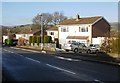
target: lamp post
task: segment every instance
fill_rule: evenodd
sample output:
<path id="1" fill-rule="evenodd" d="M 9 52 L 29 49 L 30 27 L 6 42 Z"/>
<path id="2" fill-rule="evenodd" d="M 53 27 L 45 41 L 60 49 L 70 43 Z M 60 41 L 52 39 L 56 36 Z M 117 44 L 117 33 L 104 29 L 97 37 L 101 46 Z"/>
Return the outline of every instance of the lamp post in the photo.
<path id="1" fill-rule="evenodd" d="M 43 39 L 44 39 L 43 34 L 43 24 L 42 19 L 42 15 L 40 15 L 41 23 L 41 50 L 44 50 L 44 47 L 43 42 L 44 44 Z"/>

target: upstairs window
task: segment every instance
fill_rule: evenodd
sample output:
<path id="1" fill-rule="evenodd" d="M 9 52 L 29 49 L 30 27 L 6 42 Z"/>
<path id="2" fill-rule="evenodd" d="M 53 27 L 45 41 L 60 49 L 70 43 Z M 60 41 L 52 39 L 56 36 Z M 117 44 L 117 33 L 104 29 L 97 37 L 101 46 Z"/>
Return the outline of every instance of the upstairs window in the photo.
<path id="1" fill-rule="evenodd" d="M 61 32 L 69 32 L 69 28 L 67 27 L 63 27 L 65 28 L 61 28 Z"/>
<path id="2" fill-rule="evenodd" d="M 50 35 L 54 35 L 54 32 L 50 32 Z"/>
<path id="3" fill-rule="evenodd" d="M 88 27 L 79 27 L 79 32 L 88 32 Z"/>

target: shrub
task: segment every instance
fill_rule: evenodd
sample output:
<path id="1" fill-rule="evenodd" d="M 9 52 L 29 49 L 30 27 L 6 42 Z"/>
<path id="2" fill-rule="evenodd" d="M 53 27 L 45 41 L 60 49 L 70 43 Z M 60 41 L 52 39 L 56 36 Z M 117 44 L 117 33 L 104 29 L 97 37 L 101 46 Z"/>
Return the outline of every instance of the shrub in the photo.
<path id="1" fill-rule="evenodd" d="M 25 39 L 20 37 L 18 40 L 18 44 L 19 46 L 23 46 L 24 45 L 24 41 Z"/>
<path id="2" fill-rule="evenodd" d="M 44 36 L 44 43 L 51 43 L 52 41 L 52 40 L 51 36 Z"/>
<path id="3" fill-rule="evenodd" d="M 31 45 L 32 41 L 32 36 L 30 36 L 29 39 L 29 45 Z"/>
<path id="4" fill-rule="evenodd" d="M 41 41 L 41 37 L 39 36 L 38 35 L 36 40 L 38 47 L 39 45 L 39 44 Z"/>
<path id="5" fill-rule="evenodd" d="M 36 42 L 37 44 L 37 40 L 36 36 L 32 36 L 32 39 L 33 47 Z"/>
<path id="6" fill-rule="evenodd" d="M 8 39 L 7 41 L 7 45 L 11 45 L 9 46 L 13 45 L 13 39 Z"/>
<path id="7" fill-rule="evenodd" d="M 5 45 L 7 45 L 7 43 L 8 39 L 5 39 Z"/>

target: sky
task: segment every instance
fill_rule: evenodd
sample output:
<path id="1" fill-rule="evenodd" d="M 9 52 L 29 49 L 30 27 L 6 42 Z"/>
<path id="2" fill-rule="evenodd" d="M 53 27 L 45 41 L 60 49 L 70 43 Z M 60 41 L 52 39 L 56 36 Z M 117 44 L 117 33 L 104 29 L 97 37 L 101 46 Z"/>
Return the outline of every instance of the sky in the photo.
<path id="1" fill-rule="evenodd" d="M 0 16 L 0 19 L 2 19 L 2 22 L 0 22 L 0 25 L 10 26 L 17 25 L 30 24 L 32 23 L 32 19 L 38 14 L 43 13 L 54 13 L 56 11 L 61 12 L 66 16 L 70 18 L 71 17 L 76 17 L 77 14 L 79 14 L 81 18 L 84 17 L 98 16 L 102 16 L 109 22 L 117 22 L 118 20 L 118 3 L 116 2 L 2 2 L 2 16 Z M 0 5 L 1 7 L 1 3 Z"/>

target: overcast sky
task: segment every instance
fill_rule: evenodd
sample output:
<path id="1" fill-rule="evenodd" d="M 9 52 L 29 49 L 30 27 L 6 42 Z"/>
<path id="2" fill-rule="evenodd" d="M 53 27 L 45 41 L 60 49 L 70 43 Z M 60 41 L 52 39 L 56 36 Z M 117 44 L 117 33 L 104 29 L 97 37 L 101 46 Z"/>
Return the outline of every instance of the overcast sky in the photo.
<path id="1" fill-rule="evenodd" d="M 42 13 L 52 13 L 56 11 L 58 11 L 64 13 L 65 16 L 70 17 L 76 17 L 76 14 L 79 14 L 81 18 L 82 17 L 101 16 L 104 16 L 108 21 L 109 22 L 117 22 L 118 20 L 118 3 L 116 2 L 2 2 L 2 16 L 0 16 L 0 20 L 2 17 L 2 25 L 6 25 L 10 26 L 15 25 L 27 24 L 31 24 L 34 17 L 35 16 L 39 13 L 39 14 Z"/>

